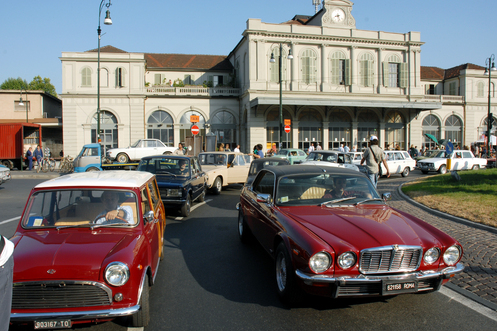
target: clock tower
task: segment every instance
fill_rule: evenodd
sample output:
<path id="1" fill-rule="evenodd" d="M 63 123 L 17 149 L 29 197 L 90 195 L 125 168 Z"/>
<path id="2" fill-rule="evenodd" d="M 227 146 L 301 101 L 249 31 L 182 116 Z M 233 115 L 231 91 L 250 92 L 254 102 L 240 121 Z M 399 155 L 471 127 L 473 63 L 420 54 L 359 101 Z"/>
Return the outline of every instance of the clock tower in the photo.
<path id="1" fill-rule="evenodd" d="M 355 20 L 351 13 L 353 4 L 351 1 L 345 0 L 323 0 L 323 6 L 322 10 L 317 13 L 306 25 L 319 25 L 325 27 L 347 28 L 351 29 L 355 29 L 356 25 Z"/>

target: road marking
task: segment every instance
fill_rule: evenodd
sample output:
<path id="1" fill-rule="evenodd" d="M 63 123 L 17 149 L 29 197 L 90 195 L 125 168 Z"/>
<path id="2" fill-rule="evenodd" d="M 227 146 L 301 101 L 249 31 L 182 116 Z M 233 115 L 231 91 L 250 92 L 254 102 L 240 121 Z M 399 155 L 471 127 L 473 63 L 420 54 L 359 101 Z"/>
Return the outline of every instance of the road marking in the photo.
<path id="1" fill-rule="evenodd" d="M 142 331 L 145 329 L 142 327 L 128 327 L 127 330 L 130 331 Z"/>
<path id="2" fill-rule="evenodd" d="M 0 225 L 3 224 L 18 220 L 20 219 L 20 216 L 10 219 L 2 221 L 0 221 Z"/>
<path id="3" fill-rule="evenodd" d="M 209 199 L 202 202 L 201 202 L 197 204 L 194 205 L 196 206 L 191 207 L 191 211 L 192 211 L 204 204 L 213 200 L 214 199 Z M 180 217 L 176 217 L 175 220 L 181 220 L 185 217 L 181 217 L 180 215 Z"/>
<path id="4" fill-rule="evenodd" d="M 445 286 L 443 286 L 439 292 L 453 300 L 454 300 L 475 311 L 497 322 L 497 312 L 478 303 L 452 290 Z"/>

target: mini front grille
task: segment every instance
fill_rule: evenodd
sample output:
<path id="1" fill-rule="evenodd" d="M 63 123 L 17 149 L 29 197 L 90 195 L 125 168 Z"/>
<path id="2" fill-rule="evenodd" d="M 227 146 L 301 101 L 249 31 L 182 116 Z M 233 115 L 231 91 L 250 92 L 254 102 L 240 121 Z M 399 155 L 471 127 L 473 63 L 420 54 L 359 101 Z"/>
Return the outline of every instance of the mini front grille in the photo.
<path id="1" fill-rule="evenodd" d="M 112 291 L 107 287 L 99 283 L 84 281 L 55 281 L 51 282 L 42 282 L 14 283 L 13 290 L 12 305 L 12 309 L 29 309 L 52 308 L 64 308 L 85 307 L 109 305 L 112 301 Z"/>
<path id="2" fill-rule="evenodd" d="M 367 249 L 361 251 L 361 256 L 360 260 L 359 271 L 364 274 L 376 274 L 389 273 L 408 272 L 416 270 L 419 266 L 422 255 L 422 248 L 418 246 L 407 246 L 395 245 L 393 246 L 389 246 Z"/>

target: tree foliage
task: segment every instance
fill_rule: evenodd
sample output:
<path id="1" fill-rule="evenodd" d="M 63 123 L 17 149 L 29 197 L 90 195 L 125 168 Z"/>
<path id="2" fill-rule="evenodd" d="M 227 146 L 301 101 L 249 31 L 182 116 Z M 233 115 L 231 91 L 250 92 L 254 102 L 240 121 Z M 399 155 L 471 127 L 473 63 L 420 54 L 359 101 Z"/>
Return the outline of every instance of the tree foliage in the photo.
<path id="1" fill-rule="evenodd" d="M 26 80 L 24 80 L 20 77 L 16 79 L 14 78 L 8 78 L 0 85 L 0 89 L 5 90 L 19 90 L 23 89 L 30 90 L 41 90 L 48 94 L 50 94 L 57 97 L 56 89 L 51 83 L 49 78 L 41 78 L 41 76 L 35 76 L 32 81 L 28 84 Z"/>

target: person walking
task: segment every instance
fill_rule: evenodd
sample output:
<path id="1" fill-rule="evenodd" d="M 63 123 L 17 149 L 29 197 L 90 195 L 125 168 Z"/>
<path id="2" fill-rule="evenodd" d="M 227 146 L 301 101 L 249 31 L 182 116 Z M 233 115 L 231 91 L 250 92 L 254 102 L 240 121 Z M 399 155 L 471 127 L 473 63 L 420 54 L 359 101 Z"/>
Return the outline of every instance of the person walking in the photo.
<path id="1" fill-rule="evenodd" d="M 342 143 L 338 149 L 339 152 L 345 152 L 344 146 Z"/>
<path id="2" fill-rule="evenodd" d="M 33 155 L 37 162 L 39 167 L 41 167 L 41 163 L 43 158 L 43 151 L 42 151 L 40 146 L 38 144 L 37 147 L 34 152 Z"/>
<path id="3" fill-rule="evenodd" d="M 314 143 L 311 143 L 311 144 L 308 150 L 308 153 L 313 152 L 315 149 Z"/>
<path id="4" fill-rule="evenodd" d="M 175 155 L 185 155 L 185 153 L 182 143 L 179 143 L 178 145 L 178 149 L 177 149 L 172 153 Z"/>
<path id="5" fill-rule="evenodd" d="M 378 138 L 374 135 L 370 137 L 370 147 L 364 151 L 363 157 L 361 160 L 360 165 L 363 165 L 364 162 L 366 162 L 366 171 L 367 175 L 376 189 L 378 180 L 380 174 L 380 164 L 383 163 L 386 169 L 386 176 L 390 177 L 388 165 L 385 159 L 383 150 L 379 147 Z"/>
<path id="6" fill-rule="evenodd" d="M 249 154 L 250 155 L 254 157 L 256 159 L 260 158 L 264 158 L 264 153 L 262 152 L 263 146 L 262 148 L 262 144 L 257 144 L 259 145 L 254 146 L 254 150 L 253 153 Z"/>
<path id="7" fill-rule="evenodd" d="M 14 244 L 6 238 L 0 235 L 0 331 L 6 331 L 9 329 L 9 325 L 12 301 L 13 272 L 14 266 L 13 251 L 14 253 Z"/>
<path id="8" fill-rule="evenodd" d="M 321 143 L 317 143 L 316 151 L 317 150 L 322 150 L 322 148 L 320 144 Z"/>
<path id="9" fill-rule="evenodd" d="M 344 152 L 347 153 L 351 152 L 350 151 L 350 149 L 346 143 L 344 147 Z"/>
<path id="10" fill-rule="evenodd" d="M 240 145 L 236 145 L 235 150 L 234 148 L 234 152 L 240 153 Z"/>

